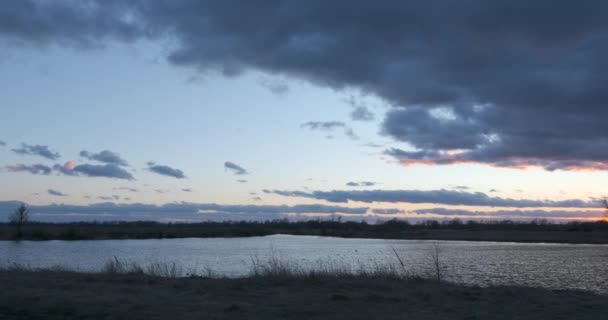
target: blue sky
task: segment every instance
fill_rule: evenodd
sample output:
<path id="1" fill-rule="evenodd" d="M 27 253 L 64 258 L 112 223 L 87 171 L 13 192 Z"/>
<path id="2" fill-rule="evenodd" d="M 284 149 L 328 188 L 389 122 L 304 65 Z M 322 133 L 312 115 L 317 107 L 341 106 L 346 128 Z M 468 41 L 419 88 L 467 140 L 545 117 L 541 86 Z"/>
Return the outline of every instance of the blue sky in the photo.
<path id="1" fill-rule="evenodd" d="M 558 201 L 602 198 L 606 174 L 603 160 L 594 153 L 585 158 L 574 156 L 588 151 L 571 150 L 572 155 L 556 154 L 560 144 L 542 155 L 522 156 L 528 148 L 549 146 L 548 141 L 530 139 L 529 143 L 498 160 L 477 156 L 477 149 L 443 165 L 446 155 L 463 151 L 454 137 L 464 136 L 478 123 L 464 121 L 471 129 L 450 124 L 460 120 L 459 101 L 429 106 L 437 115 L 443 110 L 456 110 L 455 118 L 445 119 L 421 116 L 418 108 L 426 108 L 423 102 L 408 104 L 401 101 L 414 101 L 415 94 L 406 92 L 414 83 L 403 82 L 403 97 L 393 91 L 400 85 L 388 84 L 383 87 L 353 80 L 337 83 L 340 78 L 294 69 L 287 64 L 284 72 L 281 67 L 247 66 L 246 57 L 238 63 L 245 65 L 241 73 L 226 75 L 226 69 L 209 67 L 176 59 L 175 52 L 193 50 L 183 34 L 155 39 L 144 38 L 128 42 L 97 39 L 93 46 L 65 45 L 66 35 L 54 39 L 52 34 L 43 45 L 9 28 L 0 26 L 0 36 L 10 40 L 21 37 L 24 43 L 1 42 L 0 69 L 1 107 L 0 138 L 6 145 L 0 147 L 0 201 L 22 201 L 37 207 L 42 213 L 49 204 L 77 205 L 85 214 L 89 205 L 104 202 L 127 205 L 142 204 L 162 205 L 176 203 L 269 206 L 312 204 L 335 205 L 328 201 L 312 197 L 283 196 L 263 190 L 302 191 L 417 190 L 426 192 L 445 190 L 473 197 L 479 192 L 490 198 Z M 497 210 L 527 210 L 520 207 L 448 204 L 443 201 L 422 203 L 406 198 L 398 201 L 349 201 L 339 206 L 369 208 L 366 214 L 345 215 L 354 219 L 401 218 L 469 218 L 478 216 L 423 214 L 414 210 L 439 207 L 490 213 Z M 122 168 L 133 176 L 134 180 L 61 174 L 55 170 L 49 174 L 37 174 L 11 169 L 19 165 L 63 165 L 68 161 L 96 166 L 104 164 L 81 156 L 80 152 L 98 153 L 105 150 L 113 152 L 129 163 Z M 45 146 L 62 156 L 54 160 L 15 152 L 22 144 Z M 599 202 L 596 208 L 585 206 L 563 208 L 535 205 L 534 210 L 560 211 L 555 217 L 563 217 L 563 211 L 594 211 L 593 217 L 602 216 Z M 149 170 L 149 161 L 183 171 L 185 178 L 160 175 Z M 355 119 L 351 114 L 357 106 L 373 114 L 373 119 Z M 227 161 L 243 167 L 249 174 L 239 176 L 224 166 Z M 305 126 L 307 122 L 340 124 L 326 130 Z M 401 213 L 382 215 L 372 213 L 373 208 L 400 209 Z M 381 79 L 400 76 L 402 65 L 393 64 L 394 68 Z M 234 217 L 257 219 L 259 215 L 247 215 L 247 210 Z M 423 161 L 410 152 L 418 151 L 428 152 Z M 523 218 L 552 217 L 550 213 L 537 215 L 530 213 Z M 438 122 L 431 126 L 417 127 L 429 119 Z M 230 218 L 234 210 L 228 211 L 221 217 Z M 346 183 L 374 182 L 366 186 Z M 325 212 L 310 212 L 323 216 L 331 216 Z M 401 150 L 399 155 L 390 152 L 393 148 Z M 16 9 L 8 12 L 17 16 L 20 12 Z M 518 164 L 504 163 L 516 159 Z M 512 138 L 505 133 L 504 140 Z"/>

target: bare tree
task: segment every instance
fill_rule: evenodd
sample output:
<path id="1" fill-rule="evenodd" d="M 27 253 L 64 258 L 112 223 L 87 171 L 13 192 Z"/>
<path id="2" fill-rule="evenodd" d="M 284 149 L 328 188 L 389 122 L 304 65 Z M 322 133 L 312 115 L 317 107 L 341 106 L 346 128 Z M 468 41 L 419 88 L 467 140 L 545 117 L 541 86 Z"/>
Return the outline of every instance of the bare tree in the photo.
<path id="1" fill-rule="evenodd" d="M 19 239 L 22 235 L 22 228 L 25 223 L 29 220 L 29 210 L 26 206 L 25 204 L 21 204 L 21 206 L 14 211 L 9 217 L 9 221 L 16 226 L 16 231 L 17 231 L 16 235 Z"/>

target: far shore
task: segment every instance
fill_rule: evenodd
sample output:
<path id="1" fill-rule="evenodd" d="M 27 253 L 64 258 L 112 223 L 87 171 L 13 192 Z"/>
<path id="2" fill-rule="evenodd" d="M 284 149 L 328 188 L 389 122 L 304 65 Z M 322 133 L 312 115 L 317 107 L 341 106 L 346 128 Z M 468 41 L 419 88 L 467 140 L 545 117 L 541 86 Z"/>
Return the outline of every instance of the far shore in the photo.
<path id="1" fill-rule="evenodd" d="M 562 224 L 556 224 L 539 221 L 520 223 L 506 221 L 490 223 L 462 222 L 455 220 L 443 223 L 432 221 L 416 224 L 395 220 L 377 224 L 370 224 L 363 222 L 322 221 L 290 222 L 283 220 L 262 222 L 214 222 L 192 223 L 123 222 L 101 223 L 29 223 L 23 226 L 22 235 L 16 238 L 15 226 L 7 223 L 0 224 L 0 240 L 97 240 L 120 239 L 161 239 L 184 238 L 239 237 L 264 236 L 278 234 L 380 239 L 479 241 L 539 243 L 597 244 L 608 244 L 608 221 L 590 222 L 574 222 Z"/>

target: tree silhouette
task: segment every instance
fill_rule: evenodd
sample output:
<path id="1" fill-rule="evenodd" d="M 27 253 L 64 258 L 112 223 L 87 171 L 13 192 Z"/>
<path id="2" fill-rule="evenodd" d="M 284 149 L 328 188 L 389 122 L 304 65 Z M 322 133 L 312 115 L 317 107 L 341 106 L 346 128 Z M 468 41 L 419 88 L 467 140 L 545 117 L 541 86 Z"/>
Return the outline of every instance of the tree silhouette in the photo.
<path id="1" fill-rule="evenodd" d="M 9 217 L 9 221 L 16 226 L 16 235 L 19 239 L 22 235 L 22 228 L 25 223 L 29 220 L 29 210 L 26 206 L 25 204 L 21 204 L 21 206 L 14 211 Z"/>

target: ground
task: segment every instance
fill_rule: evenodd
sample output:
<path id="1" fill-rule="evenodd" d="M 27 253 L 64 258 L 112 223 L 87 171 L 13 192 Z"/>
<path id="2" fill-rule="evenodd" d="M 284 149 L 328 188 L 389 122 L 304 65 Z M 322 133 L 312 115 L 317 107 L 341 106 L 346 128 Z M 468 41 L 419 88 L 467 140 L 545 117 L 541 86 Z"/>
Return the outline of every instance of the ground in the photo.
<path id="1" fill-rule="evenodd" d="M 501 287 L 482 288 L 435 282 L 430 280 L 353 276 L 256 276 L 240 279 L 182 278 L 163 278 L 144 275 L 102 274 L 88 274 L 60 271 L 48 271 L 2 270 L 0 274 L 0 319 L 239 319 L 491 319 L 604 319 L 608 313 L 608 297 L 580 291 L 559 291 L 533 288 Z"/>

